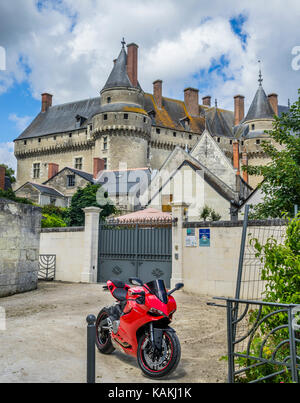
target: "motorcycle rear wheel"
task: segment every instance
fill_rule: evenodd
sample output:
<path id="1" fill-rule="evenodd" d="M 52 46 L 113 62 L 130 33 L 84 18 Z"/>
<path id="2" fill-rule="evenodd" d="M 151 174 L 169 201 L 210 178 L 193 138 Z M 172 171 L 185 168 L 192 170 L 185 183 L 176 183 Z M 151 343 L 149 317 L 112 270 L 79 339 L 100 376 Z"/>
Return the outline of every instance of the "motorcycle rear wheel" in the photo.
<path id="1" fill-rule="evenodd" d="M 96 324 L 96 345 L 99 351 L 103 354 L 111 354 L 115 349 L 111 341 L 111 337 L 110 333 L 108 329 L 102 329 L 99 323 L 108 317 L 109 317 L 109 313 L 107 309 L 103 308 L 99 313 L 97 317 Z"/>
<path id="2" fill-rule="evenodd" d="M 138 346 L 137 357 L 138 365 L 145 375 L 153 379 L 164 377 L 168 375 L 176 369 L 180 361 L 181 355 L 181 348 L 179 340 L 175 332 L 167 329 L 163 331 L 163 350 L 161 356 L 153 358 L 153 353 L 150 340 L 145 347 L 145 343 L 147 342 L 148 335 L 145 334 L 140 337 Z"/>

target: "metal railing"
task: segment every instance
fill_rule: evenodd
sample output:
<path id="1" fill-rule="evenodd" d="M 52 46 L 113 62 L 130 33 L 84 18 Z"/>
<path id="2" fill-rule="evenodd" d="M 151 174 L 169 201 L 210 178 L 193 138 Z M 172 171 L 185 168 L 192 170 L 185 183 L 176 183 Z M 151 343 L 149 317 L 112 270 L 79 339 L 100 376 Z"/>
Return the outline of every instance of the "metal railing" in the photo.
<path id="1" fill-rule="evenodd" d="M 283 382 L 290 382 L 299 383 L 300 359 L 300 327 L 297 323 L 297 315 L 300 311 L 300 305 L 292 305 L 254 301 L 215 297 L 216 300 L 221 300 L 226 301 L 227 315 L 228 366 L 228 382 L 255 383 L 268 381 Z"/>

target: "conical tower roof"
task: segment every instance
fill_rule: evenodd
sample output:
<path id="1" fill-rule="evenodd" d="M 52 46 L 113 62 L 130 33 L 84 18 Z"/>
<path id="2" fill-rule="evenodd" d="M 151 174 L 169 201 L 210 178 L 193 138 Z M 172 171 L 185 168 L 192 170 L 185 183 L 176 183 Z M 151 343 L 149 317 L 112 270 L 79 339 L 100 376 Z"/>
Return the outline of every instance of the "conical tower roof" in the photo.
<path id="1" fill-rule="evenodd" d="M 124 45 L 124 42 L 122 42 L 122 48 L 117 60 L 116 61 L 114 65 L 113 69 L 105 85 L 102 90 L 102 91 L 108 89 L 117 87 L 121 87 L 134 88 L 127 74 L 127 56 Z"/>
<path id="2" fill-rule="evenodd" d="M 253 101 L 250 107 L 247 115 L 244 119 L 243 122 L 244 122 L 257 119 L 270 119 L 274 118 L 274 112 L 270 104 L 267 96 L 262 86 L 259 86 Z"/>
<path id="3" fill-rule="evenodd" d="M 249 109 L 247 116 L 243 119 L 242 123 L 253 120 L 258 119 L 270 119 L 274 118 L 274 111 L 262 86 L 263 79 L 262 77 L 261 68 L 259 71 L 259 77 L 258 81 L 259 83 L 259 87 L 257 91 L 253 101 Z"/>

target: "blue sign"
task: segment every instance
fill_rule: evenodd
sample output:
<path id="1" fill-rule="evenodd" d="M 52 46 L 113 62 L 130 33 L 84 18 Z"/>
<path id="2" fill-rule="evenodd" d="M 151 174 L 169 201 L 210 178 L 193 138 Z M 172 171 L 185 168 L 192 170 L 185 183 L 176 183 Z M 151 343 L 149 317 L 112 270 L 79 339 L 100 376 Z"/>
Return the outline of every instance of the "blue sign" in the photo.
<path id="1" fill-rule="evenodd" d="M 199 229 L 199 246 L 202 247 L 210 247 L 210 229 Z"/>

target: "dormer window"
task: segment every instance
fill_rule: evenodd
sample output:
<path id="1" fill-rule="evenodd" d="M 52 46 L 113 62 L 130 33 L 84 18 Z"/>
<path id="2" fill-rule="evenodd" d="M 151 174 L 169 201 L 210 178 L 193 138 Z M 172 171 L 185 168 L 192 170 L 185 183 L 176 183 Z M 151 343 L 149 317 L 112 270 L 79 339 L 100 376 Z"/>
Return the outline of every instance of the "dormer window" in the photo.
<path id="1" fill-rule="evenodd" d="M 180 123 L 185 130 L 190 130 L 190 121 L 188 117 L 184 117 L 186 118 L 180 119 Z"/>
<path id="2" fill-rule="evenodd" d="M 83 123 L 88 119 L 80 115 L 76 115 L 75 119 L 76 119 L 75 127 L 77 128 L 81 127 Z"/>

